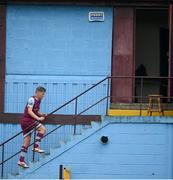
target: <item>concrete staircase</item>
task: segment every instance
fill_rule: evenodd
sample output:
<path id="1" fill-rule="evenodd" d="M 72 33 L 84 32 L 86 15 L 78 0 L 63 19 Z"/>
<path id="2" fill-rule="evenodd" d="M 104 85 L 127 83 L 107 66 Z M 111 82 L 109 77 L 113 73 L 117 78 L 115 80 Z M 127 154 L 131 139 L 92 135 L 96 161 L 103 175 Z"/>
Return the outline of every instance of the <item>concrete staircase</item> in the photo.
<path id="1" fill-rule="evenodd" d="M 21 179 L 58 179 L 59 175 L 59 165 L 62 164 L 71 171 L 71 178 L 78 179 L 103 179 L 101 178 L 110 179 L 154 179 L 158 178 L 159 179 L 172 178 L 172 146 L 172 138 L 173 131 L 172 126 L 173 122 L 173 118 L 169 117 L 117 117 L 103 116 L 101 122 L 91 122 L 91 126 L 83 126 L 79 134 L 71 135 L 71 138 L 67 141 L 57 142 L 57 147 L 51 148 L 49 154 L 40 155 L 39 161 L 29 163 L 30 167 L 29 169 L 19 169 L 18 173 L 13 175 L 9 174 L 8 178 Z M 106 144 L 101 143 L 99 138 L 105 135 L 109 138 L 109 142 Z M 170 163 L 168 159 L 171 159 Z M 169 137 L 168 139 L 164 137 Z"/>
<path id="2" fill-rule="evenodd" d="M 34 162 L 31 161 L 27 164 L 29 164 L 29 168 L 28 169 L 24 169 L 20 167 L 18 168 L 18 172 L 14 174 L 8 174 L 8 179 L 30 179 L 34 179 L 36 176 L 36 174 L 35 173 L 43 166 L 47 164 L 53 160 L 54 159 L 60 156 L 90 136 L 99 130 L 109 124 L 105 121 L 91 121 L 91 125 L 86 125 L 82 126 L 82 129 L 76 131 L 80 133 L 78 133 L 75 135 L 71 135 L 71 136 L 68 141 L 63 141 L 57 142 L 57 146 L 53 148 L 50 148 L 50 149 L 49 153 L 39 154 L 39 156 L 38 160 Z M 48 176 L 46 178 L 55 178 L 59 177 L 59 172 L 57 168 L 57 177 L 51 176 L 51 174 Z M 46 175 L 42 176 L 41 173 L 39 177 L 37 176 L 37 178 L 44 178 L 46 177 L 44 176 Z"/>

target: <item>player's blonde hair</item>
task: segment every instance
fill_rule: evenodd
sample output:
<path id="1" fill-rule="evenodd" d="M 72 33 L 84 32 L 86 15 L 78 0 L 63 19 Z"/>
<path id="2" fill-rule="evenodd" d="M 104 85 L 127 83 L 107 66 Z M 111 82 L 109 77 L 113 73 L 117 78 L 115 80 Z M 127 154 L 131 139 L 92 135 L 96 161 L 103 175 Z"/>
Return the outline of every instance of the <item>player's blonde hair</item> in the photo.
<path id="1" fill-rule="evenodd" d="M 36 89 L 36 92 L 39 92 L 37 91 L 42 92 L 46 92 L 46 89 L 44 87 L 40 86 L 39 85 Z"/>

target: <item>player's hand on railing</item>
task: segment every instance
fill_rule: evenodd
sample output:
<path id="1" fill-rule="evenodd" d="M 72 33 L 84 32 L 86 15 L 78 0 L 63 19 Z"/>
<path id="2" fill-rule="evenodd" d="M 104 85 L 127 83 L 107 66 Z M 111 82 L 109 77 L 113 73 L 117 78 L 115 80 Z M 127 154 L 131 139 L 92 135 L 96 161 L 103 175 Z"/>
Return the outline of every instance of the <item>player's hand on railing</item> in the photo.
<path id="1" fill-rule="evenodd" d="M 44 117 L 40 117 L 39 116 L 38 121 L 42 121 L 46 118 Z"/>
<path id="2" fill-rule="evenodd" d="M 47 114 L 43 114 L 42 118 L 43 117 L 46 118 Z"/>

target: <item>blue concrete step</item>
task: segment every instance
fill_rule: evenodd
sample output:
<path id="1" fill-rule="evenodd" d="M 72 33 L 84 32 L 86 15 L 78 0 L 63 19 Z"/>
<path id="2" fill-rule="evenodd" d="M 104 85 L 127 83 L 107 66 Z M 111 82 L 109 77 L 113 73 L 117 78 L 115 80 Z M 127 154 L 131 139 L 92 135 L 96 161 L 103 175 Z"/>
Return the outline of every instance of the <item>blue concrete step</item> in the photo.
<path id="1" fill-rule="evenodd" d="M 45 154 L 40 154 L 39 156 L 39 160 L 38 160 L 34 162 L 31 161 L 27 164 L 29 164 L 29 168 L 28 169 L 24 169 L 20 167 L 18 169 L 20 170 L 15 174 L 10 174 L 9 173 L 8 178 L 24 178 L 24 177 L 32 174 L 36 169 L 41 167 L 44 164 L 49 162 L 55 156 L 59 155 L 64 152 L 69 148 L 71 147 L 82 140 L 89 135 L 94 132 L 98 129 L 101 128 L 101 122 L 97 122 L 93 121 L 92 120 L 91 125 L 84 125 L 80 127 L 77 127 L 77 132 L 79 132 L 75 135 L 71 135 L 71 136 L 68 141 L 59 141 L 56 146 L 50 148 L 49 150 L 50 151 Z"/>

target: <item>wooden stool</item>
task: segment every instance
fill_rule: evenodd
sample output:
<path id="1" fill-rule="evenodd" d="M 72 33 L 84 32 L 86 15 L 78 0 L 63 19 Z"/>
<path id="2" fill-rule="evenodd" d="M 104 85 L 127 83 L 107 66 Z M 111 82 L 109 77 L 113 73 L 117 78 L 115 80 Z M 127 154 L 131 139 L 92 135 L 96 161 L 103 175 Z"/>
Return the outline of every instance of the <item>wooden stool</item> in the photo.
<path id="1" fill-rule="evenodd" d="M 148 107 L 147 115 L 152 116 L 152 112 L 159 112 L 159 114 L 164 116 L 164 112 L 161 105 L 161 99 L 162 95 L 148 95 L 149 102 Z M 157 107 L 157 108 L 154 107 L 154 103 L 156 103 Z"/>

